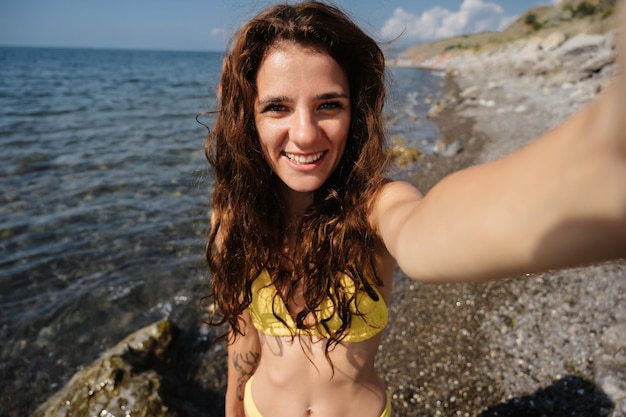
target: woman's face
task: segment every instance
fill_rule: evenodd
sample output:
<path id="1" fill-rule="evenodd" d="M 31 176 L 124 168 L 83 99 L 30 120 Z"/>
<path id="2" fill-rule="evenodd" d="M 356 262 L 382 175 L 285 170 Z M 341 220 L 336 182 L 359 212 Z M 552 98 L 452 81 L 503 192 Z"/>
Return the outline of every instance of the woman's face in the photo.
<path id="1" fill-rule="evenodd" d="M 338 165 L 345 150 L 351 115 L 348 78 L 336 61 L 328 55 L 294 43 L 282 43 L 270 49 L 262 62 L 257 74 L 256 83 L 258 93 L 255 104 L 255 121 L 260 143 L 267 161 L 274 172 L 290 190 L 299 193 L 309 193 L 321 187 Z"/>

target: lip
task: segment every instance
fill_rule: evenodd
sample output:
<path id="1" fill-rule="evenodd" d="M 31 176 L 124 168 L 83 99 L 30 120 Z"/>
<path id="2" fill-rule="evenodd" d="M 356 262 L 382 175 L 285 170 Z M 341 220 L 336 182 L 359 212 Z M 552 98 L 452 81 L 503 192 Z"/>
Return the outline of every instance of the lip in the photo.
<path id="1" fill-rule="evenodd" d="M 288 160 L 290 164 L 296 167 L 302 168 L 307 167 L 313 167 L 319 165 L 326 155 L 328 151 L 314 152 L 316 153 L 299 154 L 282 151 L 282 155 Z"/>

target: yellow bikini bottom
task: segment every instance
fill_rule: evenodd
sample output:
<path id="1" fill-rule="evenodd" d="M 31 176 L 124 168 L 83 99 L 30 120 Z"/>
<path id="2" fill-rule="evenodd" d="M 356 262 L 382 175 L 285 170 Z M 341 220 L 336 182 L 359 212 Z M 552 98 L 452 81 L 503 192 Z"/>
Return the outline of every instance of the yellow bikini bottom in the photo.
<path id="1" fill-rule="evenodd" d="M 244 405 L 244 410 L 247 417 L 264 417 L 258 409 L 252 397 L 251 384 L 253 377 L 252 375 L 245 385 L 243 405 Z M 392 411 L 391 396 L 387 391 L 386 396 L 386 404 L 384 409 L 380 416 L 381 417 L 392 417 Z"/>

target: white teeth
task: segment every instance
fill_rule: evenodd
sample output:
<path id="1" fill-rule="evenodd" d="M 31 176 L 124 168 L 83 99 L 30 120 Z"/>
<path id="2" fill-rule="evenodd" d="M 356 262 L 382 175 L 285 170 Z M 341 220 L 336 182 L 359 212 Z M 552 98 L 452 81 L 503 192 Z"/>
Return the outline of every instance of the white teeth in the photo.
<path id="1" fill-rule="evenodd" d="M 285 151 L 285 154 L 291 161 L 296 163 L 297 164 L 307 164 L 315 162 L 321 158 L 324 154 L 324 152 L 320 152 L 316 154 L 305 156 L 298 155 L 287 153 Z"/>

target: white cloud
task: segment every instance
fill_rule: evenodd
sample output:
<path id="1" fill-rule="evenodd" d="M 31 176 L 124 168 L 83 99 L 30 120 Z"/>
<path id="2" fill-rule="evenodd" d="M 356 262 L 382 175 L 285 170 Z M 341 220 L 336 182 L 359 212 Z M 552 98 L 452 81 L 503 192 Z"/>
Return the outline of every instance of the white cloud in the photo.
<path id="1" fill-rule="evenodd" d="M 221 28 L 214 28 L 210 30 L 210 35 L 212 38 L 216 38 L 221 40 L 226 39 L 227 35 L 227 33 L 225 29 Z"/>
<path id="2" fill-rule="evenodd" d="M 384 24 L 381 30 L 382 37 L 386 39 L 392 39 L 402 34 L 402 40 L 417 41 L 448 37 L 462 34 L 479 32 L 487 30 L 502 30 L 512 22 L 515 18 L 506 15 L 503 8 L 498 4 L 480 0 L 464 0 L 458 11 L 452 11 L 436 6 L 424 12 L 419 16 L 410 13 L 401 8 L 397 8 L 391 17 Z"/>

